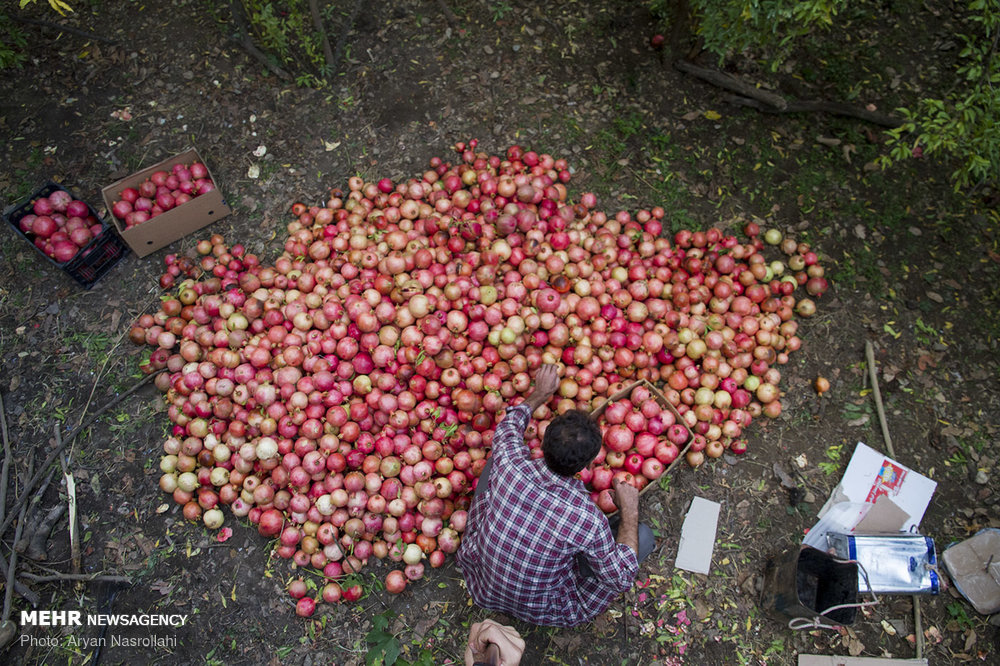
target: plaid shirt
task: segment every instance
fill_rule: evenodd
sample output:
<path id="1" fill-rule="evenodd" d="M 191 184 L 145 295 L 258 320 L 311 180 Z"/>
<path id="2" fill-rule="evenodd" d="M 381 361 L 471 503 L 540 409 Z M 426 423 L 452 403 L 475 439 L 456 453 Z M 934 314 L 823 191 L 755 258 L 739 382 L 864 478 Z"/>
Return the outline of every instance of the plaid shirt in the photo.
<path id="1" fill-rule="evenodd" d="M 457 558 L 473 600 L 482 607 L 502 612 L 539 625 L 573 626 L 588 622 L 608 607 L 615 597 L 632 586 L 638 567 L 636 554 L 630 547 L 615 542 L 607 520 L 578 479 L 562 477 L 549 470 L 542 459 L 531 460 L 522 437 L 531 415 L 525 404 L 509 409 L 496 429 L 492 446 L 492 464 L 487 488 L 471 505 L 468 523 Z M 581 578 L 575 562 L 576 554 L 584 552 L 596 576 Z"/>

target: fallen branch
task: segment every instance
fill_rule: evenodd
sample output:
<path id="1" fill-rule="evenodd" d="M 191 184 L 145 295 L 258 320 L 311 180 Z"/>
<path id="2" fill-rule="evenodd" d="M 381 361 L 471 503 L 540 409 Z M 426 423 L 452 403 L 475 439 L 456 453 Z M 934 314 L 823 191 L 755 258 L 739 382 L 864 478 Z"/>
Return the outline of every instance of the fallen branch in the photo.
<path id="1" fill-rule="evenodd" d="M 866 341 L 865 348 L 866 360 L 874 398 L 882 434 L 890 457 L 894 458 L 896 457 L 888 426 L 878 381 L 876 364 L 874 356 L 873 346 L 870 341 Z"/>
<path id="2" fill-rule="evenodd" d="M 66 485 L 69 517 L 69 534 L 70 538 L 72 571 L 75 575 L 81 573 L 82 567 L 82 557 L 77 524 L 77 504 L 75 480 L 73 473 L 69 470 L 67 461 L 65 456 L 61 456 L 60 460 Z M 57 423 L 55 430 L 55 437 L 58 445 L 60 441 Z"/>
<path id="3" fill-rule="evenodd" d="M 233 38 L 239 45 L 268 69 L 282 80 L 288 81 L 292 78 L 289 74 L 276 64 L 264 53 L 257 48 L 250 35 L 248 28 L 249 23 L 240 0 L 231 0 L 230 4 L 232 17 L 237 28 L 239 36 Z"/>
<path id="4" fill-rule="evenodd" d="M 866 360 L 878 417 L 888 453 L 891 458 L 896 458 L 892 442 L 879 386 L 878 378 L 873 346 L 870 340 L 866 340 L 865 345 Z M 924 640 L 922 628 L 922 621 L 920 599 L 918 595 L 912 595 L 915 631 L 915 656 L 917 660 L 923 659 Z"/>
<path id="5" fill-rule="evenodd" d="M 332 73 L 335 65 L 334 57 L 326 31 L 324 27 L 317 0 L 309 0 L 309 5 L 315 29 L 319 33 L 325 60 L 327 67 Z"/>
<path id="6" fill-rule="evenodd" d="M 735 96 L 727 95 L 724 99 L 729 103 L 740 106 L 744 106 L 768 113 L 791 113 L 822 112 L 854 118 L 877 125 L 890 128 L 900 127 L 902 120 L 888 115 L 843 103 L 826 101 L 793 101 L 787 102 L 786 107 L 780 110 L 765 105 L 756 100 Z"/>
<path id="7" fill-rule="evenodd" d="M 41 576 L 24 572 L 20 576 L 34 582 L 76 581 L 89 582 L 106 582 L 132 584 L 132 580 L 127 576 L 99 574 L 53 574 Z"/>
<path id="8" fill-rule="evenodd" d="M 685 60 L 679 60 L 674 63 L 674 67 L 680 71 L 695 76 L 716 86 L 736 93 L 742 96 L 757 100 L 766 105 L 780 111 L 786 109 L 787 101 L 781 96 L 753 86 L 732 75 L 717 70 L 701 67 Z"/>
<path id="9" fill-rule="evenodd" d="M 23 599 L 29 603 L 33 607 L 37 607 L 40 603 L 40 596 L 24 584 L 19 580 L 15 578 L 13 587 L 14 591 Z M 6 558 L 0 552 L 0 574 L 4 579 L 8 575 L 9 567 Z"/>
<path id="10" fill-rule="evenodd" d="M 5 412 L 2 399 L 2 394 L 0 394 L 0 429 L 2 429 L 2 437 L 5 456 L 0 475 L 0 516 L 6 517 L 6 494 L 9 477 L 9 471 L 12 454 L 8 434 Z M 35 608 L 40 602 L 40 597 L 24 584 L 15 579 L 12 586 L 9 583 L 5 589 L 5 596 L 12 588 L 24 599 L 30 603 Z M 5 621 L 0 624 L 0 640 L 0 650 L 12 637 L 8 623 Z M 6 580 L 10 571 L 6 558 L 0 552 L 0 573 Z"/>
<path id="11" fill-rule="evenodd" d="M 4 458 L 2 466 L 0 470 L 0 521 L 4 520 L 6 516 L 6 511 L 7 489 L 9 478 L 9 468 L 12 456 L 8 434 L 7 425 L 2 393 L 0 393 L 0 431 L 2 431 L 2 439 L 4 454 Z"/>
<path id="12" fill-rule="evenodd" d="M 26 483 L 22 492 L 11 511 L 0 526 L 0 537 L 4 534 L 13 520 L 12 513 L 17 511 L 24 506 L 36 486 L 49 467 L 62 453 L 78 434 L 95 422 L 102 414 L 144 386 L 159 374 L 166 369 L 160 369 L 148 375 L 124 393 L 111 400 L 95 412 L 87 423 L 82 424 L 69 433 L 64 441 L 50 453 L 34 476 Z"/>
<path id="13" fill-rule="evenodd" d="M 5 596 L 4 597 L 2 618 L 4 622 L 9 619 L 15 583 L 15 577 L 17 564 L 18 554 L 15 549 L 11 554 L 11 558 L 6 571 Z M 20 538 L 21 529 L 23 525 L 26 508 L 22 506 L 19 513 L 19 519 L 17 527 L 15 531 L 15 541 Z"/>
<path id="14" fill-rule="evenodd" d="M 738 78 L 720 71 L 699 66 L 684 60 L 674 62 L 675 69 L 737 94 L 724 96 L 725 101 L 734 105 L 743 106 L 769 113 L 789 113 L 822 112 L 856 118 L 870 123 L 892 128 L 900 126 L 903 121 L 896 117 L 843 103 L 818 100 L 810 101 L 788 100 L 781 96 L 750 85 Z"/>
<path id="15" fill-rule="evenodd" d="M 9 619 L 11 610 L 18 554 L 16 550 L 11 553 L 11 558 L 6 573 L 5 593 L 4 597 L 2 617 L 2 621 L 5 622 Z M 27 507 L 23 505 L 19 509 L 18 521 L 14 539 L 16 543 L 20 538 L 24 523 Z M 32 450 L 28 460 L 28 467 L 26 471 L 25 478 L 30 478 L 32 474 L 34 462 L 34 453 Z"/>
<path id="16" fill-rule="evenodd" d="M 32 498 L 28 506 L 28 512 L 26 520 L 26 525 L 34 525 L 40 522 L 41 505 L 41 501 L 55 473 L 54 467 L 47 476 Z"/>
<path id="17" fill-rule="evenodd" d="M 91 32 L 42 20 L 26 18 L 15 15 L 10 17 L 21 23 L 38 26 L 47 29 L 70 33 L 91 40 L 113 45 L 119 43 L 115 40 L 104 37 Z"/>
<path id="18" fill-rule="evenodd" d="M 15 550 L 32 560 L 39 561 L 47 561 L 47 544 L 52 530 L 66 512 L 66 505 L 58 504 L 49 510 L 44 519 L 33 525 L 28 521 L 28 532 L 19 540 L 15 544 Z"/>

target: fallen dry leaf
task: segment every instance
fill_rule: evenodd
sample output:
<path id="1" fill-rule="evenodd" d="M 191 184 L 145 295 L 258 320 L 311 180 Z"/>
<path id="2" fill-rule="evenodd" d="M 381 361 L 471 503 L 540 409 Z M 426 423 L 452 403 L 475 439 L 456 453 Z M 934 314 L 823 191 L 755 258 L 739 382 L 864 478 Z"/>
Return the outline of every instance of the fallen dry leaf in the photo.
<path id="1" fill-rule="evenodd" d="M 580 647 L 582 640 L 582 636 L 578 634 L 574 635 L 553 636 L 552 641 L 561 649 L 570 654 L 575 653 Z"/>
<path id="2" fill-rule="evenodd" d="M 792 478 L 784 470 L 779 463 L 775 462 L 773 465 L 773 470 L 775 475 L 779 480 L 782 486 L 791 489 L 796 487 L 796 484 Z"/>
<path id="3" fill-rule="evenodd" d="M 136 544 L 145 556 L 149 556 L 154 548 L 154 544 L 152 540 L 140 534 L 134 536 L 134 540 Z"/>
<path id="4" fill-rule="evenodd" d="M 918 368 L 922 371 L 926 371 L 927 367 L 937 368 L 937 363 L 933 356 L 929 354 L 923 354 L 918 357 L 917 362 Z"/>
<path id="5" fill-rule="evenodd" d="M 618 617 L 610 610 L 596 617 L 593 624 L 594 632 L 599 636 L 608 636 L 614 634 L 617 626 L 615 621 Z M 617 616 L 620 617 L 621 613 L 617 611 Z"/>
<path id="6" fill-rule="evenodd" d="M 704 619 L 710 616 L 712 612 L 712 608 L 700 598 L 696 598 L 693 603 L 695 612 L 700 620 Z"/>
<path id="7" fill-rule="evenodd" d="M 423 637 L 431 627 L 435 625 L 440 618 L 434 615 L 428 615 L 417 622 L 413 629 L 414 636 Z"/>

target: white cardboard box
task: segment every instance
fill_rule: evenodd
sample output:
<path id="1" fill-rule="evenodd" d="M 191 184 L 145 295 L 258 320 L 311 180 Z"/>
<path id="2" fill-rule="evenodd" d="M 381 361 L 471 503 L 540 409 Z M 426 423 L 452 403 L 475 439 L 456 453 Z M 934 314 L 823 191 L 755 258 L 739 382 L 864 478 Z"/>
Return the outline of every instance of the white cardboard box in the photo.
<path id="1" fill-rule="evenodd" d="M 842 479 L 820 511 L 818 521 L 802 543 L 825 550 L 825 535 L 830 532 L 849 534 L 877 534 L 916 531 L 937 485 L 934 481 L 904 466 L 880 452 L 859 442 Z"/>

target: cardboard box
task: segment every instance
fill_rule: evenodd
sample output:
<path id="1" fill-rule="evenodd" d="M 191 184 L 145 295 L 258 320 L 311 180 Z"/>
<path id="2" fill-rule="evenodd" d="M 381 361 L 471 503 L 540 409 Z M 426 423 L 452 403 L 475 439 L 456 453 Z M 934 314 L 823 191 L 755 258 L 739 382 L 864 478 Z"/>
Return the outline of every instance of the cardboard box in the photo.
<path id="1" fill-rule="evenodd" d="M 200 195 L 181 205 L 143 223 L 127 229 L 122 221 L 115 218 L 111 213 L 114 202 L 120 198 L 120 192 L 127 187 L 136 187 L 157 170 L 170 171 L 175 164 L 188 165 L 196 161 L 205 163 L 195 148 L 191 148 L 175 156 L 140 171 L 102 189 L 102 196 L 109 215 L 122 238 L 139 257 L 144 257 L 197 230 L 202 228 L 232 213 L 223 197 L 216 180 L 209 169 L 209 176 L 217 187 L 210 192 Z"/>
<path id="2" fill-rule="evenodd" d="M 988 528 L 981 531 L 974 536 L 948 548 L 943 553 L 942 560 L 958 591 L 973 605 L 977 612 L 986 615 L 1000 612 L 1000 529 Z"/>
<path id="3" fill-rule="evenodd" d="M 936 488 L 937 483 L 904 466 L 885 455 L 859 442 L 842 479 L 819 513 L 819 521 L 808 533 L 803 543 L 822 550 L 827 548 L 825 537 L 827 533 L 856 534 L 889 534 L 903 532 L 916 532 L 928 504 Z"/>
<path id="4" fill-rule="evenodd" d="M 653 398 L 663 407 L 672 412 L 677 422 L 683 425 L 688 432 L 688 439 L 686 445 L 680 449 L 676 459 L 666 466 L 662 476 L 667 476 L 676 464 L 683 460 L 693 441 L 694 433 L 677 410 L 653 384 L 646 380 L 638 380 L 628 385 L 611 395 L 602 403 L 591 411 L 590 415 L 593 420 L 598 421 L 609 405 L 619 400 L 629 398 L 633 390 L 639 386 L 645 386 L 650 392 Z M 639 491 L 640 496 L 651 489 L 659 485 L 652 482 Z M 617 510 L 606 515 L 612 516 L 618 514 Z"/>
<path id="5" fill-rule="evenodd" d="M 676 422 L 682 424 L 688 432 L 688 440 L 684 447 L 680 449 L 677 458 L 666 467 L 664 475 L 668 474 L 685 456 L 693 440 L 695 433 L 687 424 L 682 416 L 663 394 L 660 390 L 648 381 L 643 379 L 633 382 L 610 396 L 601 404 L 590 412 L 591 419 L 599 420 L 609 405 L 619 400 L 630 397 L 633 390 L 639 386 L 645 386 L 650 392 L 653 397 L 661 406 L 670 411 L 674 415 Z M 640 492 L 644 492 L 655 484 L 649 484 Z"/>

